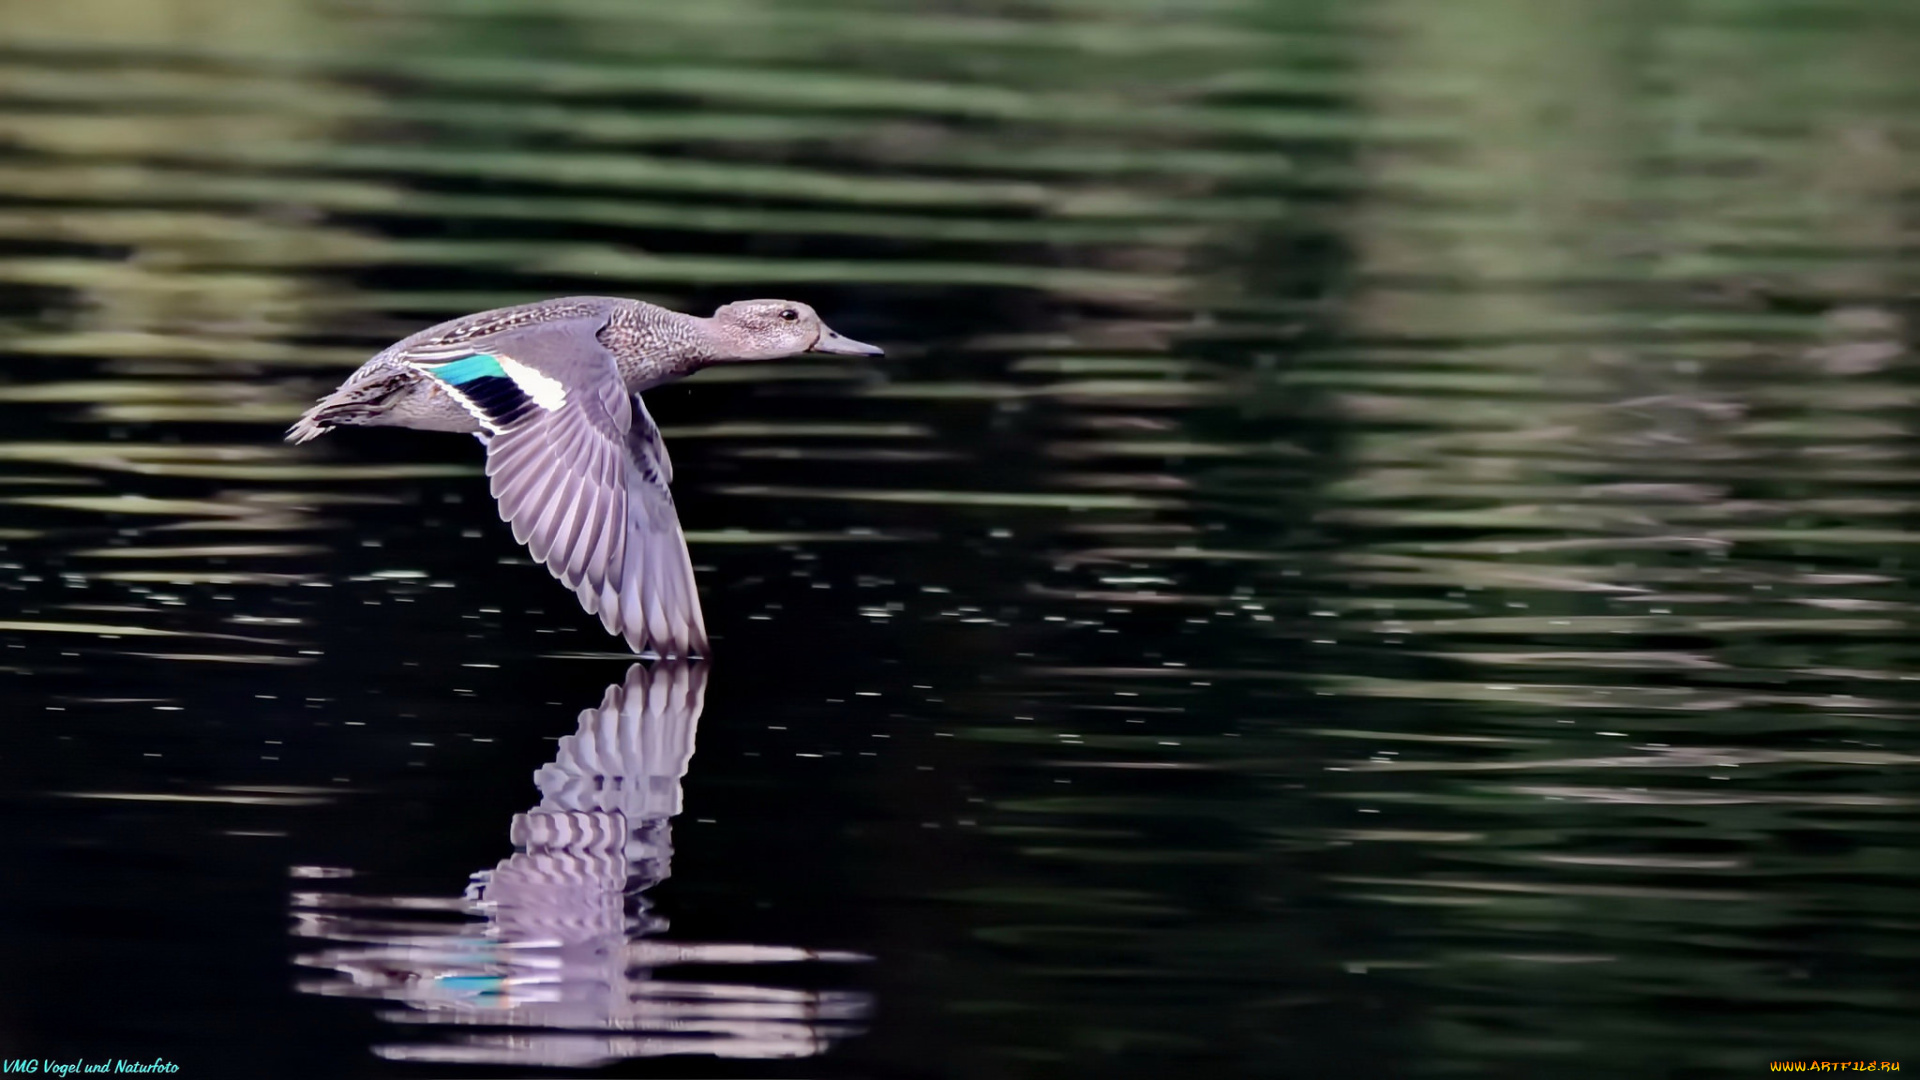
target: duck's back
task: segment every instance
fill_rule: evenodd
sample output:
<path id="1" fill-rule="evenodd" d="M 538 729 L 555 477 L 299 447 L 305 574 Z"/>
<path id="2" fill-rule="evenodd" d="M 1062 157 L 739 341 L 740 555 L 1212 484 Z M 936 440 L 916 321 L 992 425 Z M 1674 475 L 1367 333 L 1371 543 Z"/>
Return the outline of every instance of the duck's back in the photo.
<path id="1" fill-rule="evenodd" d="M 614 297 L 577 296 L 552 299 L 494 309 L 458 317 L 424 329 L 389 346 L 363 365 L 362 371 L 405 365 L 402 357 L 414 350 L 426 347 L 439 347 L 482 338 L 504 331 L 531 325 L 604 313 L 610 315 L 616 307 L 637 302 Z"/>

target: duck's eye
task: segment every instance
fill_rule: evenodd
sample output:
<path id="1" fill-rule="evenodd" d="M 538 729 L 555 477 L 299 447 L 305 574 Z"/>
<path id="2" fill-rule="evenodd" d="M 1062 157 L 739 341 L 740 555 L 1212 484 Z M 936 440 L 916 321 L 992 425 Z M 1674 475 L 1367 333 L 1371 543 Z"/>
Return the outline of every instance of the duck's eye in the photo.
<path id="1" fill-rule="evenodd" d="M 780 312 L 780 316 L 783 320 L 790 321 L 794 321 L 798 319 L 798 312 L 794 309 L 785 309 Z"/>

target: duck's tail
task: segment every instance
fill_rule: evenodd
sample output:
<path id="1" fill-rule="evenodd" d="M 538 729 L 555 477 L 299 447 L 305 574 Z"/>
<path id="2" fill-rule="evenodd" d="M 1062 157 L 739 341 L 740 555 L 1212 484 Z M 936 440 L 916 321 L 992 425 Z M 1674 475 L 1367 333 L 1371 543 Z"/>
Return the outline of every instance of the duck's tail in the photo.
<path id="1" fill-rule="evenodd" d="M 331 429 L 333 425 L 322 420 L 323 403 L 313 406 L 297 420 L 287 431 L 285 437 L 286 441 L 296 444 L 307 442 Z"/>
<path id="2" fill-rule="evenodd" d="M 378 423 L 396 393 L 404 388 L 405 379 L 389 375 L 366 379 L 352 379 L 322 398 L 307 410 L 286 432 L 286 441 L 297 444 L 306 442 L 338 426 L 354 426 Z"/>

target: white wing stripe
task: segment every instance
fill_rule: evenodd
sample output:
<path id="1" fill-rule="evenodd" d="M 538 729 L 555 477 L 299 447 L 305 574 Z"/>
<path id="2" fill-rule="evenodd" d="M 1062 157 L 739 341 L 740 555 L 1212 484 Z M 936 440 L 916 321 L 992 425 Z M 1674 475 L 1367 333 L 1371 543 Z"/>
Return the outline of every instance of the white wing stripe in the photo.
<path id="1" fill-rule="evenodd" d="M 567 395 L 565 387 L 559 380 L 507 355 L 493 354 L 502 369 L 536 404 L 550 412 L 559 410 L 566 403 Z"/>

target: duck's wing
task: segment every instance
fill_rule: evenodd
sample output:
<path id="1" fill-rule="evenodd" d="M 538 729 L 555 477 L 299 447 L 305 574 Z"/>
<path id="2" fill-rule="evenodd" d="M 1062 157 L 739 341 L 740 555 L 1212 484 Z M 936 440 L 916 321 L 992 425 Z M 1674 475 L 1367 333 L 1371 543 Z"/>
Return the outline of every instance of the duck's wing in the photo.
<path id="1" fill-rule="evenodd" d="M 613 357 L 595 336 L 606 318 L 587 317 L 516 328 L 452 346 L 413 351 L 408 362 L 440 382 L 474 415 L 488 435 L 486 472 L 501 514 L 517 540 L 579 596 L 583 606 L 638 653 L 650 648 L 662 656 L 706 655 L 709 647 L 689 556 L 669 488 L 671 467 L 657 429 L 636 396 L 626 392 Z"/>

